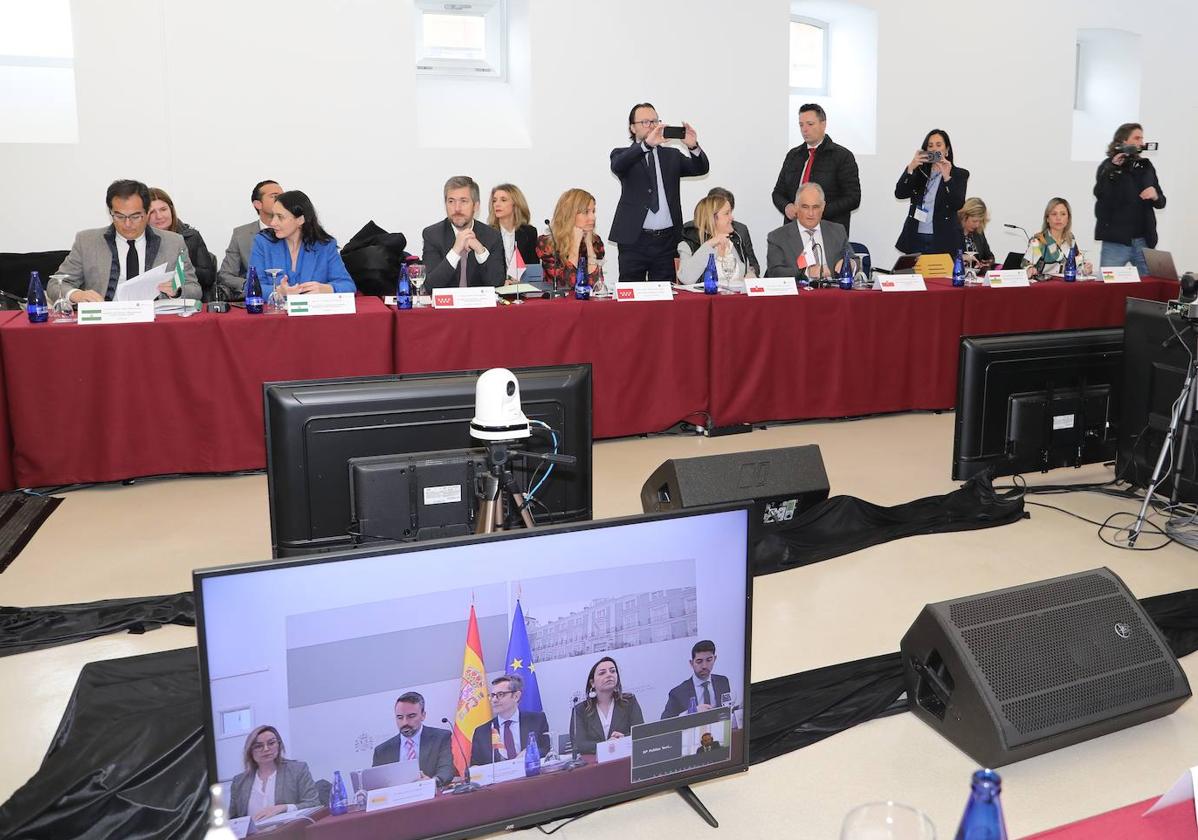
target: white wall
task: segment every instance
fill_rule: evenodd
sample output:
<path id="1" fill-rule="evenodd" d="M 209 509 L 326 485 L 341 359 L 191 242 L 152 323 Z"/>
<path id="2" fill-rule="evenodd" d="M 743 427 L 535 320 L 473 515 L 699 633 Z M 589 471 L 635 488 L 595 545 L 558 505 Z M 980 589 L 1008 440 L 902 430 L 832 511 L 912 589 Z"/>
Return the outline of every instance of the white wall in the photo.
<path id="1" fill-rule="evenodd" d="M 252 219 L 248 190 L 263 176 L 309 191 L 330 230 L 343 242 L 369 219 L 418 241 L 420 228 L 441 217 L 440 189 L 445 177 L 465 171 L 488 187 L 509 179 L 526 189 L 536 220 L 548 217 L 559 193 L 576 184 L 597 194 L 601 229 L 608 230 L 619 188 L 606 163 L 611 149 L 624 143 L 626 110 L 637 100 L 654 101 L 664 119 L 694 123 L 712 161 L 712 175 L 684 182 L 683 204 L 687 212 L 711 185 L 727 185 L 738 197 L 737 216 L 750 226 L 763 258 L 765 234 L 780 220 L 768 199 L 794 123 L 786 77 L 788 0 L 758 0 L 735 8 L 715 1 L 528 0 L 531 81 L 527 148 L 487 148 L 485 119 L 474 126 L 475 148 L 424 148 L 412 58 L 410 5 L 406 2 L 297 0 L 285 5 L 225 0 L 189 4 L 159 0 L 128 0 L 118 6 L 77 0 L 73 6 L 79 112 L 79 144 L 0 146 L 0 178 L 8 189 L 0 210 L 0 250 L 67 248 L 74 230 L 106 223 L 102 195 L 109 180 L 132 176 L 170 190 L 185 220 L 197 226 L 219 255 L 234 225 Z M 853 238 L 867 243 L 884 260 L 891 257 L 905 209 L 893 197 L 893 183 L 928 128 L 950 131 L 960 165 L 972 171 L 969 193 L 986 198 L 994 218 L 990 239 L 997 252 L 1021 246 L 1000 224 L 1036 225 L 1049 195 L 1070 197 L 1084 246 L 1092 238 L 1092 176 L 1102 148 L 1087 162 L 1070 160 L 1075 28 L 1126 29 L 1143 35 L 1143 86 L 1139 118 L 1162 147 L 1154 157 L 1170 206 L 1159 216 L 1162 246 L 1178 252 L 1178 266 L 1192 267 L 1198 252 L 1183 236 L 1198 218 L 1198 206 L 1187 193 L 1198 172 L 1183 147 L 1198 130 L 1198 111 L 1186 41 L 1198 23 L 1198 5 L 1180 0 L 1144 0 L 1133 13 L 1119 0 L 959 4 L 930 22 L 926 3 L 865 1 L 878 14 L 878 99 L 876 155 L 858 155 L 865 198 L 853 221 Z M 838 135 L 837 114 L 831 113 L 828 131 Z"/>

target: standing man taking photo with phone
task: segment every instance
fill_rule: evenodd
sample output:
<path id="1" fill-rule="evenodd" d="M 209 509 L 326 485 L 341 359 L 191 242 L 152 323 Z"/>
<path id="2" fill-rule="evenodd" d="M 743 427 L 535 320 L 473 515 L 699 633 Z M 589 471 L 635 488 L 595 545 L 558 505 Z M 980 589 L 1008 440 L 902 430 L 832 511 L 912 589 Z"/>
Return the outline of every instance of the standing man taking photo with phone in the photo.
<path id="1" fill-rule="evenodd" d="M 709 159 L 699 146 L 695 129 L 686 122 L 680 127 L 665 127 L 651 103 L 639 103 L 630 110 L 628 121 L 630 145 L 611 151 L 611 170 L 621 181 L 621 195 L 615 212 L 609 239 L 618 245 L 619 277 L 621 281 L 671 280 L 675 278 L 674 254 L 682 237 L 682 219 L 680 199 L 680 178 L 684 176 L 702 176 L 709 171 Z M 685 152 L 662 144 L 671 139 L 681 140 L 685 147 Z"/>

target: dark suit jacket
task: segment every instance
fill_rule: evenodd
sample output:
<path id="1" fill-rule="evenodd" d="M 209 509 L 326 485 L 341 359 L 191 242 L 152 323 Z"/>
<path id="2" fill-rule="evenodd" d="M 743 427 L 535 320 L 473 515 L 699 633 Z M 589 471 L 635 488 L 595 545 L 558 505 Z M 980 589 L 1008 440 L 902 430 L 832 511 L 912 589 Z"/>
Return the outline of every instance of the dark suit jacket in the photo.
<path id="1" fill-rule="evenodd" d="M 761 270 L 753 248 L 749 231 L 746 225 L 738 221 L 733 221 L 733 227 L 740 239 L 743 259 L 757 276 L 761 276 Z M 701 244 L 696 224 L 693 219 L 683 225 L 683 240 L 690 244 L 692 253 L 698 250 Z"/>
<path id="2" fill-rule="evenodd" d="M 642 143 L 633 142 L 627 147 L 614 149 L 611 153 L 611 170 L 621 181 L 621 194 L 614 216 L 609 239 L 619 244 L 635 244 L 643 229 L 650 193 L 650 174 L 645 158 L 651 150 Z M 709 161 L 702 149 L 697 149 L 697 156 L 661 144 L 658 148 L 657 159 L 661 169 L 662 182 L 666 194 L 664 198 L 673 222 L 672 248 L 681 241 L 683 220 L 680 202 L 680 177 L 685 176 L 701 176 L 709 172 Z"/>
<path id="3" fill-rule="evenodd" d="M 426 268 L 426 286 L 430 289 L 458 286 L 460 265 L 456 268 L 450 265 L 446 258 L 455 241 L 456 233 L 451 222 L 447 218 L 424 229 L 422 258 Z M 502 238 L 499 232 L 477 219 L 474 223 L 474 232 L 478 240 L 490 252 L 486 262 L 480 265 L 473 251 L 466 253 L 468 286 L 501 286 L 505 282 L 506 270 Z"/>
<path id="4" fill-rule="evenodd" d="M 320 804 L 316 787 L 307 764 L 301 761 L 282 759 L 278 768 L 275 784 L 275 804 L 292 804 L 300 808 L 314 807 Z M 254 773 L 243 772 L 234 777 L 230 789 L 229 817 L 248 816 L 247 812 Z"/>
<path id="5" fill-rule="evenodd" d="M 775 277 L 795 277 L 800 273 L 795 263 L 804 249 L 803 237 L 795 222 L 788 222 L 767 235 L 767 265 L 766 276 Z M 821 237 L 824 243 L 823 254 L 824 264 L 834 270 L 837 261 L 842 259 L 844 248 L 847 242 L 847 232 L 838 224 L 824 220 L 820 224 Z"/>
<path id="6" fill-rule="evenodd" d="M 666 705 L 661 715 L 661 719 L 676 717 L 689 709 L 690 698 L 695 698 L 698 702 L 702 702 L 702 698 L 695 694 L 693 679 L 689 678 L 670 690 Z M 721 695 L 731 691 L 728 677 L 712 673 L 711 677 L 712 705 L 719 705 Z"/>
<path id="7" fill-rule="evenodd" d="M 588 710 L 588 701 L 584 700 L 575 706 L 573 712 L 573 736 L 576 751 L 581 754 L 595 754 L 598 743 L 608 740 L 604 732 L 597 708 L 592 704 Z M 624 692 L 622 702 L 615 704 L 612 717 L 610 730 L 619 732 L 626 736 L 630 736 L 632 727 L 644 723 L 643 713 L 635 696 Z"/>
<path id="8" fill-rule="evenodd" d="M 525 265 L 531 265 L 539 263 L 539 258 L 537 254 L 538 231 L 532 224 L 525 224 L 515 229 L 515 240 L 517 249 L 520 253 Z"/>
<path id="9" fill-rule="evenodd" d="M 450 731 L 442 729 L 426 726 L 421 727 L 418 762 L 420 770 L 427 777 L 436 779 L 439 785 L 444 785 L 450 782 L 455 774 Z M 402 737 L 399 733 L 376 747 L 373 754 L 372 767 L 401 761 L 400 750 Z"/>
<path id="10" fill-rule="evenodd" d="M 520 711 L 519 716 L 520 733 L 515 734 L 517 751 L 523 751 L 527 746 L 529 734 L 536 733 L 538 746 L 543 757 L 548 754 L 550 746 L 547 718 L 543 712 L 528 712 Z M 477 727 L 472 736 L 472 744 L 470 764 L 476 766 L 504 760 L 503 753 L 492 749 L 491 731 L 497 726 L 497 717 L 493 717 L 488 723 Z"/>
<path id="11" fill-rule="evenodd" d="M 719 749 L 721 745 L 719 741 L 713 741 L 709 746 L 705 747 L 701 745 L 697 748 L 695 754 L 698 755 Z"/>
<path id="12" fill-rule="evenodd" d="M 809 181 L 819 184 L 825 192 L 826 203 L 823 218 L 841 225 L 848 231 L 850 226 L 850 214 L 861 204 L 861 191 L 858 167 L 853 152 L 833 142 L 830 136 L 826 135 L 817 150 Z M 786 155 L 772 194 L 772 200 L 778 210 L 783 212 L 786 205 L 794 202 L 801 177 L 807 162 L 809 151 L 805 143 L 791 149 Z"/>
<path id="13" fill-rule="evenodd" d="M 947 183 L 942 180 L 937 190 L 932 220 L 934 241 L 933 249 L 927 253 L 954 253 L 963 247 L 963 234 L 957 214 L 966 199 L 969 171 L 954 165 L 951 178 Z M 904 169 L 896 185 L 895 198 L 911 200 L 907 217 L 895 247 L 905 254 L 925 252 L 915 241 L 919 223 L 914 217 L 914 212 L 921 204 L 930 174 L 930 165 L 923 164 L 910 174 Z"/>

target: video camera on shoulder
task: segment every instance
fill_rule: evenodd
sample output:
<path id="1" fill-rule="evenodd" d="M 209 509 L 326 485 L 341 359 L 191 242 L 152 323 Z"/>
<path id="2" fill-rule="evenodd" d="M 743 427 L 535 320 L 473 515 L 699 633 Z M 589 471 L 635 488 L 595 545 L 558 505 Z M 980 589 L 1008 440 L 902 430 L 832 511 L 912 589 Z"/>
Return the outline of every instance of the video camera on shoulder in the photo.
<path id="1" fill-rule="evenodd" d="M 1133 157 L 1137 157 L 1143 152 L 1159 150 L 1159 142 L 1147 142 L 1142 147 L 1134 144 L 1123 144 L 1115 148 L 1117 153 L 1124 154 Z"/>

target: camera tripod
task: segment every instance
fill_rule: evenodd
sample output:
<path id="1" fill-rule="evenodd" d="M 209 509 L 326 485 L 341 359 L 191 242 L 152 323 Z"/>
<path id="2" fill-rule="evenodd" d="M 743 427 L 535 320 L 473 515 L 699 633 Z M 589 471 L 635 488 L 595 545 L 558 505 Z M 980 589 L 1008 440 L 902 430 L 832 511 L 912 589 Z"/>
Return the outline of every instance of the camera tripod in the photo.
<path id="1" fill-rule="evenodd" d="M 481 483 L 476 493 L 478 504 L 475 523 L 475 534 L 487 534 L 508 529 L 507 514 L 518 510 L 524 528 L 531 528 L 536 525 L 528 508 L 528 499 L 517 483 L 511 469 L 511 458 L 516 457 L 531 458 L 552 464 L 573 465 L 577 462 L 576 456 L 533 452 L 513 447 L 509 443 L 489 441 L 486 445 L 487 474 L 481 477 Z"/>

